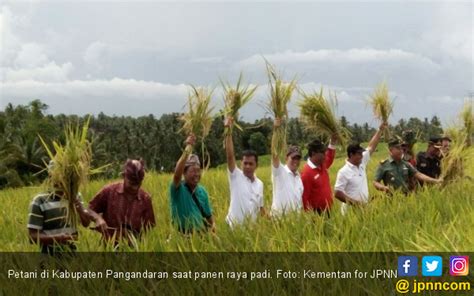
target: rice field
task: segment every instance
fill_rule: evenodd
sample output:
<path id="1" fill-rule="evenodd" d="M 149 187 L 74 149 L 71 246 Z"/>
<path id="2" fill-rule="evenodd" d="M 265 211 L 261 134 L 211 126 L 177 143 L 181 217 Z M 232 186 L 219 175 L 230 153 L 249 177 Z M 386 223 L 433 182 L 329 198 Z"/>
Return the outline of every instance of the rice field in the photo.
<path id="1" fill-rule="evenodd" d="M 330 220 L 310 213 L 293 214 L 278 220 L 267 218 L 261 218 L 255 223 L 246 223 L 241 227 L 231 230 L 224 221 L 229 203 L 229 190 L 225 165 L 209 170 L 203 174 L 201 182 L 208 190 L 217 224 L 217 234 L 194 235 L 190 238 L 184 237 L 171 226 L 169 204 L 168 187 L 172 179 L 170 174 L 147 173 L 142 187 L 152 195 L 153 203 L 157 226 L 142 238 L 135 250 L 159 252 L 191 251 L 214 252 L 218 251 L 233 252 L 310 252 L 339 251 L 454 252 L 472 251 L 474 244 L 474 182 L 469 177 L 445 187 L 426 187 L 414 194 L 406 197 L 401 195 L 388 198 L 375 191 L 371 184 L 377 164 L 388 156 L 387 146 L 380 144 L 368 167 L 369 188 L 372 201 L 363 209 L 353 209 L 345 216 L 340 215 L 340 202 L 335 200 Z M 28 242 L 26 225 L 29 204 L 34 195 L 41 191 L 41 187 L 27 187 L 0 191 L 0 252 L 37 252 L 39 247 Z M 108 251 L 112 248 L 100 244 L 100 233 L 79 226 L 78 250 L 82 252 L 95 251 Z M 261 158 L 257 174 L 264 184 L 265 205 L 268 210 L 271 202 L 270 159 L 266 156 Z M 90 183 L 81 193 L 87 203 L 101 187 L 114 180 L 98 180 Z M 345 162 L 345 152 L 338 150 L 337 159 L 329 171 L 333 186 L 337 171 Z M 470 148 L 470 156 L 466 174 L 474 177 L 473 148 Z M 419 150 L 425 148 L 420 145 Z"/>

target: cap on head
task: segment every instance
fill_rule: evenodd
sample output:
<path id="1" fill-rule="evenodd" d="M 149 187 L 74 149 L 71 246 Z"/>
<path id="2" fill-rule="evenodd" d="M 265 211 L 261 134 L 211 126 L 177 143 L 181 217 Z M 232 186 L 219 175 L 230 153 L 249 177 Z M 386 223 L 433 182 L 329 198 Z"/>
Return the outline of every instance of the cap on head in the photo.
<path id="1" fill-rule="evenodd" d="M 302 157 L 301 151 L 299 147 L 295 145 L 290 145 L 287 150 L 287 152 L 286 156 L 295 157 Z"/>
<path id="2" fill-rule="evenodd" d="M 402 144 L 402 140 L 398 138 L 393 138 L 389 140 L 388 145 L 389 148 L 395 147 L 399 147 L 400 148 Z"/>
<path id="3" fill-rule="evenodd" d="M 200 168 L 200 161 L 198 156 L 194 154 L 190 154 L 192 155 L 189 155 L 187 160 L 186 161 L 185 165 L 185 169 L 192 166 L 199 166 Z"/>
<path id="4" fill-rule="evenodd" d="M 132 183 L 136 184 L 140 184 L 143 181 L 145 173 L 145 168 L 144 161 L 141 159 L 137 160 L 127 159 L 127 160 L 124 166 L 123 172 L 123 176 Z"/>
<path id="5" fill-rule="evenodd" d="M 443 136 L 442 138 L 441 136 L 441 141 L 445 141 L 452 142 L 452 139 L 448 136 Z"/>
<path id="6" fill-rule="evenodd" d="M 431 137 L 428 142 L 428 144 L 433 146 L 435 148 L 440 149 L 442 146 L 442 138 L 438 137 Z"/>

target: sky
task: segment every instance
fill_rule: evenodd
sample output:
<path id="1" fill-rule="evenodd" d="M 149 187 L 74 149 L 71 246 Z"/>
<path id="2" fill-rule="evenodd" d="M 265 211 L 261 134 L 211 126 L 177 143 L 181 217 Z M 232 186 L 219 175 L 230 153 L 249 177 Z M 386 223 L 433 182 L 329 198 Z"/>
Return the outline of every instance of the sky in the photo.
<path id="1" fill-rule="evenodd" d="M 278 69 L 285 79 L 297 78 L 300 88 L 306 92 L 318 91 L 322 87 L 338 96 L 337 115 L 344 115 L 351 122 L 376 124 L 366 100 L 379 82 L 387 81 L 395 106 L 392 122 L 409 117 L 430 118 L 436 114 L 446 126 L 454 121 L 463 103 L 473 92 L 473 4 L 469 1 L 384 1 L 282 2 L 224 1 L 218 2 L 184 1 L 171 2 L 155 1 L 35 1 L 0 2 L 0 109 L 11 103 L 17 106 L 38 98 L 49 105 L 49 113 L 126 115 L 139 116 L 183 111 L 190 84 L 214 88 L 214 104 L 217 110 L 222 107 L 222 92 L 219 79 L 234 83 L 241 71 L 247 83 L 259 85 L 255 99 L 241 111 L 242 118 L 249 121 L 268 115 L 263 107 L 268 100 L 268 88 L 265 70 L 264 57 Z M 297 103 L 300 97 L 296 94 L 290 104 L 290 116 L 298 116 Z"/>

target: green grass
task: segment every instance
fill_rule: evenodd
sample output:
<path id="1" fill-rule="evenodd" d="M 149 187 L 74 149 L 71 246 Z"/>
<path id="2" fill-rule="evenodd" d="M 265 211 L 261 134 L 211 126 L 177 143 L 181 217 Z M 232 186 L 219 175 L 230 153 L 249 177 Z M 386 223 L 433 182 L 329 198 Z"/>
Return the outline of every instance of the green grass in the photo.
<path id="1" fill-rule="evenodd" d="M 345 216 L 340 215 L 340 202 L 335 201 L 330 220 L 310 213 L 294 214 L 277 221 L 262 217 L 255 223 L 248 223 L 234 230 L 229 229 L 224 220 L 227 213 L 229 202 L 229 190 L 225 166 L 205 172 L 202 178 L 202 183 L 208 190 L 217 223 L 217 236 L 207 235 L 196 235 L 191 238 L 186 238 L 179 234 L 170 224 L 169 198 L 167 190 L 172 177 L 168 174 L 147 173 L 143 186 L 152 196 L 157 225 L 138 245 L 138 251 L 289 251 L 303 252 L 310 251 L 440 251 L 452 252 L 471 251 L 474 244 L 474 220 L 473 203 L 474 182 L 470 179 L 450 185 L 442 190 L 438 187 L 429 187 L 407 197 L 400 195 L 388 198 L 375 191 L 371 184 L 377 164 L 388 155 L 386 146 L 380 145 L 378 150 L 373 156 L 368 168 L 369 188 L 372 199 L 368 206 L 362 209 L 353 209 Z M 41 191 L 41 187 L 27 187 L 0 191 L 0 252 L 38 251 L 38 247 L 28 242 L 26 225 L 29 204 L 33 196 Z M 99 233 L 80 227 L 78 246 L 79 251 L 101 251 L 110 249 L 101 245 Z M 262 157 L 257 174 L 264 184 L 265 206 L 268 210 L 271 205 L 271 186 L 269 157 Z M 84 199 L 88 202 L 100 188 L 113 180 L 93 181 L 82 192 Z M 331 182 L 333 186 L 337 171 L 344 163 L 345 153 L 338 150 L 338 156 L 330 171 Z M 467 166 L 469 175 L 474 176 L 473 157 Z"/>

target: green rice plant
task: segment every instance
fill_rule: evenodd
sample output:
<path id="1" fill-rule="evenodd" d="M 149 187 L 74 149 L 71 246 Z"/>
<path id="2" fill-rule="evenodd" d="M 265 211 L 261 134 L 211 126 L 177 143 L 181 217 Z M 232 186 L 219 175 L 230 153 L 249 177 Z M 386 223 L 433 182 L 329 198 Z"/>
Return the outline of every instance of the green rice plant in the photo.
<path id="1" fill-rule="evenodd" d="M 226 166 L 209 169 L 201 180 L 209 195 L 217 227 L 216 235 L 206 233 L 189 237 L 182 235 L 171 225 L 171 212 L 169 206 L 169 189 L 171 174 L 149 171 L 146 175 L 141 188 L 150 193 L 157 225 L 137 240 L 138 250 L 142 252 L 184 252 L 188 251 L 211 252 L 352 252 L 415 252 L 419 251 L 440 252 L 469 252 L 474 244 L 474 218 L 472 214 L 474 182 L 458 180 L 449 183 L 440 191 L 438 187 L 426 186 L 414 193 L 407 196 L 397 192 L 390 198 L 375 189 L 370 181 L 374 179 L 377 166 L 387 157 L 387 145 L 381 142 L 367 166 L 367 174 L 371 199 L 367 205 L 359 208 L 352 207 L 344 217 L 340 210 L 341 203 L 335 199 L 331 211 L 331 219 L 325 219 L 311 212 L 292 213 L 278 219 L 260 218 L 254 223 L 245 223 L 240 227 L 233 229 L 229 228 L 225 221 L 229 204 L 229 190 Z M 41 188 L 32 186 L 13 189 L 0 190 L 0 199 L 2 203 L 0 219 L 0 252 L 38 252 L 38 246 L 29 243 L 28 234 L 25 227 L 28 205 Z M 100 233 L 79 226 L 79 239 L 76 243 L 79 252 L 113 252 L 113 246 L 105 246 L 101 241 Z M 262 180 L 264 188 L 264 207 L 269 210 L 272 200 L 271 165 L 271 157 L 267 155 L 259 158 L 258 177 Z M 117 180 L 99 179 L 90 182 L 80 190 L 87 204 L 105 185 Z M 328 170 L 332 187 L 336 179 L 337 172 L 345 163 L 346 155 L 340 154 Z M 474 176 L 474 157 L 468 157 L 464 165 L 466 175 Z M 420 150 L 426 149 L 426 143 L 420 143 Z M 474 152 L 472 145 L 468 150 Z"/>
<path id="2" fill-rule="evenodd" d="M 459 132 L 458 128 L 454 127 L 455 126 L 450 126 L 444 129 L 444 136 L 445 136 L 451 139 L 456 137 Z"/>
<path id="3" fill-rule="evenodd" d="M 441 162 L 441 177 L 443 177 L 444 183 L 445 185 L 466 177 L 466 168 L 465 168 L 468 158 L 473 157 L 472 152 L 469 148 L 471 145 L 472 135 L 474 131 L 474 123 L 473 106 L 472 102 L 468 102 L 464 106 L 459 115 L 460 121 L 459 126 L 452 126 L 445 131 L 446 135 L 449 136 L 452 141 L 449 152 L 444 155 Z"/>
<path id="4" fill-rule="evenodd" d="M 335 112 L 337 105 L 337 99 L 336 95 L 330 96 L 330 99 L 326 99 L 323 94 L 323 89 L 322 87 L 319 93 L 315 92 L 311 94 L 302 93 L 303 99 L 299 102 L 300 114 L 303 121 L 308 129 L 316 133 L 317 136 L 330 137 L 335 136 L 342 145 L 345 145 L 350 137 L 350 131 L 346 128 L 342 126 L 340 120 L 337 119 Z"/>
<path id="5" fill-rule="evenodd" d="M 287 145 L 286 134 L 287 130 L 288 108 L 288 104 L 290 101 L 297 86 L 296 78 L 293 78 L 290 82 L 286 82 L 282 79 L 281 75 L 277 73 L 273 65 L 266 61 L 266 66 L 269 84 L 270 95 L 268 104 L 266 107 L 269 112 L 275 119 L 277 118 L 281 120 L 281 125 L 273 130 L 274 132 L 276 141 L 272 152 L 280 157 L 282 152 L 286 149 Z"/>
<path id="6" fill-rule="evenodd" d="M 465 131 L 466 137 L 466 143 L 467 147 L 472 145 L 472 140 L 474 133 L 474 114 L 473 110 L 474 106 L 472 101 L 470 102 L 466 102 L 460 114 L 461 120 L 462 118 L 463 128 L 464 133 Z"/>

